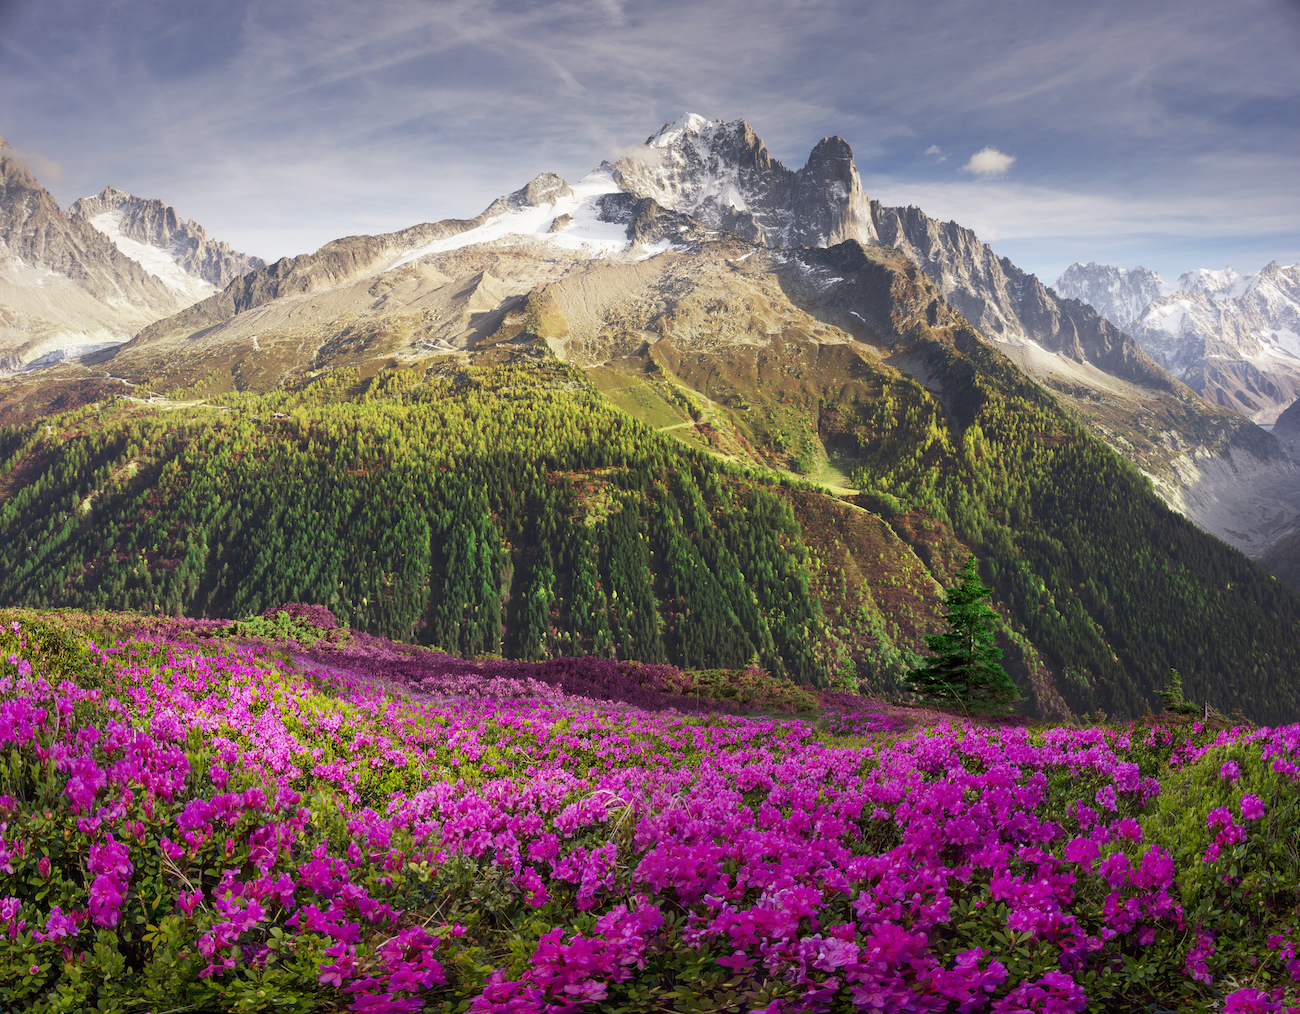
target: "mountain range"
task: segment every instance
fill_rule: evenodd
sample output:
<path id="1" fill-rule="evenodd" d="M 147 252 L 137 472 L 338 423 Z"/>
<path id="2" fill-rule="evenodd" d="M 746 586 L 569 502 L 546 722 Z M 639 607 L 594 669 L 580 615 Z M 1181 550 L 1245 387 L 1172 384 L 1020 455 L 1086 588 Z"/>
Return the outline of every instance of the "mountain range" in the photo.
<path id="1" fill-rule="evenodd" d="M 1158 273 L 1141 267 L 1126 269 L 1092 263 L 1071 265 L 1053 285 L 1059 295 L 1088 302 L 1114 325 L 1134 337 L 1156 362 L 1205 398 L 1263 424 L 1271 424 L 1300 394 L 1300 264 L 1280 266 L 1274 261 L 1257 272 L 1240 276 L 1232 267 L 1221 270 L 1200 269 L 1183 273 L 1175 284 L 1166 283 Z"/>
<path id="2" fill-rule="evenodd" d="M 323 603 L 357 626 L 467 651 L 602 653 L 694 664 L 742 665 L 753 656 L 774 670 L 819 680 L 846 661 L 885 689 L 940 621 L 942 592 L 973 549 L 995 591 L 1002 642 L 1036 713 L 1139 712 L 1173 665 L 1189 689 L 1266 716 L 1299 702 L 1300 597 L 1220 540 L 1261 557 L 1296 524 L 1300 473 L 1284 445 L 1244 416 L 1198 395 L 1089 303 L 1057 294 L 956 224 L 869 200 L 844 139 L 824 138 L 798 171 L 774 159 L 750 126 L 686 115 L 575 183 L 546 172 L 472 217 L 335 240 L 315 252 L 261 265 L 211 241 L 164 206 L 109 190 L 62 213 L 21 166 L 6 170 L 6 191 L 44 208 L 45 229 L 103 275 L 97 297 L 67 269 L 62 276 L 107 307 L 131 286 L 140 323 L 130 340 L 0 382 L 1 600 L 239 615 L 290 599 Z M 46 264 L 24 240 L 31 215 L 0 220 L 0 237 L 29 264 Z M 175 285 L 213 285 L 188 303 Z M 1253 667 L 1250 681 L 1225 675 L 1236 665 Z M 1260 642 L 1259 616 L 1275 618 Z"/>
<path id="3" fill-rule="evenodd" d="M 216 292 L 241 273 L 265 266 L 260 259 L 235 252 L 227 244 L 212 240 L 198 223 L 185 220 L 161 201 L 140 199 L 110 186 L 98 195 L 77 200 L 64 212 L 0 137 L 0 372 L 25 371 L 128 341 L 144 325 Z"/>

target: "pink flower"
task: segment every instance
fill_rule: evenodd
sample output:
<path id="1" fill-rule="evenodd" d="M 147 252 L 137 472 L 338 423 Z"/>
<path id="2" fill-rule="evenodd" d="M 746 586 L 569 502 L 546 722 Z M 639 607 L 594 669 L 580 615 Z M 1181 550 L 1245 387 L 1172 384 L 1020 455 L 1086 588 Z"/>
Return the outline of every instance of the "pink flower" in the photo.
<path id="1" fill-rule="evenodd" d="M 97 876 L 91 886 L 89 899 L 92 921 L 98 926 L 109 928 L 116 926 L 121 916 L 120 907 L 125 898 L 125 888 L 116 872 L 106 872 Z"/>
<path id="2" fill-rule="evenodd" d="M 1127 880 L 1130 872 L 1130 864 L 1127 856 L 1121 852 L 1117 852 L 1105 857 L 1097 872 L 1105 879 L 1112 890 L 1119 890 Z"/>
<path id="3" fill-rule="evenodd" d="M 1074 838 L 1065 846 L 1064 855 L 1066 860 L 1086 867 L 1091 872 L 1093 862 L 1099 854 L 1099 849 L 1095 841 L 1089 838 Z"/>
<path id="4" fill-rule="evenodd" d="M 1234 761 L 1228 761 L 1221 766 L 1220 773 L 1220 778 L 1234 783 L 1240 779 L 1240 770 L 1238 762 Z"/>
<path id="5" fill-rule="evenodd" d="M 1252 820 L 1260 819 L 1264 816 L 1265 810 L 1264 804 L 1258 796 L 1251 794 L 1245 794 L 1240 801 L 1240 809 L 1243 819 Z"/>
<path id="6" fill-rule="evenodd" d="M 1225 807 L 1221 806 L 1213 809 L 1207 816 L 1207 826 L 1212 830 L 1219 826 L 1232 826 L 1234 822 L 1231 812 Z"/>
<path id="7" fill-rule="evenodd" d="M 1284 1002 L 1272 1000 L 1268 993 L 1257 989 L 1243 988 L 1226 995 L 1224 1003 L 1225 1014 L 1271 1014 L 1285 1010 Z"/>
<path id="8" fill-rule="evenodd" d="M 133 866 L 129 859 L 129 850 L 127 846 L 114 840 L 113 835 L 108 833 L 102 845 L 91 844 L 87 866 L 91 872 L 102 873 L 111 873 L 127 877 L 133 870 Z"/>
<path id="9" fill-rule="evenodd" d="M 74 919 L 62 912 L 60 906 L 53 906 L 46 920 L 46 928 L 44 932 L 36 931 L 33 935 L 36 939 L 46 941 L 67 937 L 77 936 L 79 929 Z"/>

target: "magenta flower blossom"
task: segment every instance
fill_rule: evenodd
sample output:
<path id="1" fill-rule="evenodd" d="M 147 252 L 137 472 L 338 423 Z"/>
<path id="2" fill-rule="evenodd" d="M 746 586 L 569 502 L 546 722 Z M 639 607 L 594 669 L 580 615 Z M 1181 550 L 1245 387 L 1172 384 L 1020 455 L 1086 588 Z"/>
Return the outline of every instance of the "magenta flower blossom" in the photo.
<path id="1" fill-rule="evenodd" d="M 1228 761 L 1221 766 L 1220 771 L 1220 778 L 1233 783 L 1240 779 L 1240 770 L 1238 762 L 1234 761 Z"/>
<path id="2" fill-rule="evenodd" d="M 1096 842 L 1089 838 L 1075 838 L 1066 844 L 1064 852 L 1065 858 L 1069 861 L 1084 866 L 1091 872 L 1093 862 L 1099 854 L 1099 849 Z"/>
<path id="3" fill-rule="evenodd" d="M 1231 812 L 1227 807 L 1220 806 L 1211 810 L 1207 817 L 1207 825 L 1212 830 L 1220 826 L 1231 826 L 1234 822 Z"/>
<path id="4" fill-rule="evenodd" d="M 121 916 L 121 906 L 125 898 L 125 886 L 116 872 L 106 872 L 97 876 L 90 887 L 89 902 L 92 921 L 97 925 L 106 928 L 112 928 L 116 926 Z"/>
<path id="5" fill-rule="evenodd" d="M 1227 995 L 1224 1000 L 1224 1014 L 1272 1014 L 1290 1009 L 1284 1002 L 1271 998 L 1269 994 L 1261 990 L 1249 988 L 1241 988 Z"/>
<path id="6" fill-rule="evenodd" d="M 115 841 L 113 835 L 108 833 L 103 844 L 91 844 L 87 866 L 91 872 L 127 876 L 134 870 L 129 858 L 129 850 L 126 845 Z"/>
<path id="7" fill-rule="evenodd" d="M 1265 810 L 1264 802 L 1257 796 L 1252 794 L 1245 794 L 1240 801 L 1240 809 L 1243 819 L 1250 820 L 1255 820 L 1260 819 L 1264 816 Z"/>
<path id="8" fill-rule="evenodd" d="M 46 920 L 46 926 L 44 932 L 36 931 L 33 935 L 36 939 L 46 941 L 75 936 L 80 932 L 79 927 L 72 917 L 63 913 L 60 906 L 55 905 L 51 910 Z"/>
<path id="9" fill-rule="evenodd" d="M 75 759 L 72 763 L 71 775 L 64 790 L 72 805 L 72 812 L 76 813 L 84 811 L 89 812 L 93 807 L 97 792 L 107 786 L 107 775 L 94 761 L 90 755 L 86 754 Z"/>

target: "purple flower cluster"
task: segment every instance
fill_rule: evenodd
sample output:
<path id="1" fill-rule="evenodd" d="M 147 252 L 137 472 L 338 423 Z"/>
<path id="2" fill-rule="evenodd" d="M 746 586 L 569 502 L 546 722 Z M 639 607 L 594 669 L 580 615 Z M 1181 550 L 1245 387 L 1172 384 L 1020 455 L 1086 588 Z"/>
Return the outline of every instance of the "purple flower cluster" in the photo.
<path id="1" fill-rule="evenodd" d="M 291 665 L 258 648 L 229 650 L 160 641 L 118 645 L 99 656 L 117 669 L 114 694 L 20 674 L 16 663 L 0 677 L 0 743 L 56 770 L 87 882 L 74 910 L 0 897 L 0 918 L 15 939 L 30 918 L 37 947 L 85 947 L 82 924 L 121 929 L 137 901 L 142 868 L 162 869 L 209 980 L 265 966 L 275 939 L 320 956 L 315 982 L 346 994 L 352 1011 L 407 1010 L 464 997 L 476 1012 L 572 1010 L 607 1000 L 679 949 L 751 989 L 780 985 L 767 1011 L 825 1010 L 838 1003 L 865 1010 L 1081 1012 L 1088 1003 L 1083 982 L 1133 956 L 1176 947 L 1183 975 L 1209 985 L 1217 944 L 1211 928 L 1190 924 L 1170 848 L 1149 841 L 1142 822 L 1162 787 L 1128 756 L 1169 731 L 983 726 L 938 716 L 900 736 L 907 721 L 884 710 L 839 711 L 817 722 L 645 709 L 635 699 L 679 700 L 656 687 L 654 669 L 601 660 L 560 660 L 538 668 L 451 660 L 434 672 L 425 656 L 382 643 L 319 650 Z M 398 884 L 422 871 L 428 877 L 463 863 L 498 878 L 533 934 L 516 941 L 523 963 L 500 960 L 478 980 L 465 979 L 456 956 L 485 953 L 478 931 L 404 908 Z M 1217 850 L 1246 842 L 1267 809 L 1259 795 L 1242 791 L 1234 806 L 1213 808 L 1205 820 Z M 1300 752 L 1300 728 L 1243 731 L 1220 745 L 1253 750 L 1286 777 Z M 957 916 L 980 932 L 1010 934 L 1049 963 L 1017 981 L 1010 956 L 988 944 L 952 947 Z M 40 870 L 11 833 L 0 809 L 0 888 L 23 889 L 22 869 Z M 1239 989 L 1224 1000 L 1238 1010 L 1273 1010 L 1278 997 Z M 1291 935 L 1270 936 L 1269 955 L 1300 978 Z M 1049 788 L 1065 777 L 1078 790 L 1068 807 L 1053 809 Z M 1182 745 L 1177 763 L 1195 764 L 1197 747 Z"/>
<path id="2" fill-rule="evenodd" d="M 268 608 L 261 614 L 265 619 L 275 620 L 279 612 L 286 612 L 290 619 L 305 623 L 320 630 L 333 630 L 338 628 L 338 622 L 332 611 L 323 606 L 298 603 L 286 603 L 279 606 Z"/>

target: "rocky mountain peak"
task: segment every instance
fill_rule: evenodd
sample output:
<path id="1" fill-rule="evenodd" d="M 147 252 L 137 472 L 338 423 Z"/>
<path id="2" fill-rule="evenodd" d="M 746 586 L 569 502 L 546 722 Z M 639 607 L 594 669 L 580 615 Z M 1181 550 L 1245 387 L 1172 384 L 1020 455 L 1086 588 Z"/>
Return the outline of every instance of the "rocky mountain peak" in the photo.
<path id="1" fill-rule="evenodd" d="M 526 208 L 538 208 L 554 204 L 563 197 L 573 196 L 573 191 L 565 180 L 555 173 L 546 172 L 540 174 L 526 185 L 513 193 L 496 199 L 483 213 L 482 218 L 488 218 Z"/>
<path id="2" fill-rule="evenodd" d="M 223 288 L 238 276 L 266 265 L 261 259 L 235 251 L 225 242 L 214 240 L 199 223 L 184 218 L 162 200 L 140 198 L 110 185 L 99 194 L 79 199 L 68 208 L 68 217 L 83 220 L 110 238 L 128 255 L 142 264 L 171 288 L 196 300 L 210 294 L 194 288 L 190 280 L 197 280 L 211 287 Z"/>
<path id="3" fill-rule="evenodd" d="M 687 113 L 650 136 L 643 147 L 607 165 L 620 186 L 637 197 L 653 199 L 664 208 L 688 215 L 709 227 L 733 233 L 749 241 L 776 247 L 829 246 L 851 238 L 867 245 L 875 240 L 868 201 L 862 190 L 849 144 L 839 137 L 827 138 L 818 143 L 804 168 L 794 172 L 773 158 L 747 121 L 709 120 L 695 113 Z"/>

